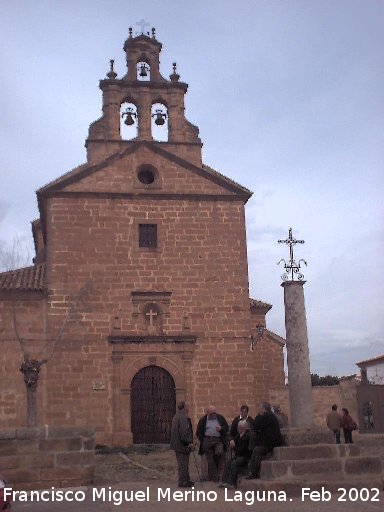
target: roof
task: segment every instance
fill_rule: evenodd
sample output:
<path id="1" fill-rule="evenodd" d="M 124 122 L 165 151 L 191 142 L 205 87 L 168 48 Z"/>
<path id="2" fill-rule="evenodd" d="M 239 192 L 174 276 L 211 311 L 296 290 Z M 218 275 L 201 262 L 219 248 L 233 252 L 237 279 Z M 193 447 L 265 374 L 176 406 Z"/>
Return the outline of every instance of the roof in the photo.
<path id="1" fill-rule="evenodd" d="M 45 264 L 39 264 L 37 265 L 0 273 L 0 291 L 44 291 L 44 284 Z"/>
<path id="2" fill-rule="evenodd" d="M 377 356 L 377 357 L 366 360 L 356 363 L 356 365 L 360 367 L 363 366 L 369 366 L 374 365 L 380 363 L 384 363 L 384 355 L 380 355 L 382 356 Z"/>
<path id="3" fill-rule="evenodd" d="M 252 309 L 261 309 L 266 311 L 264 312 L 270 311 L 268 310 L 272 309 L 272 305 L 255 299 L 249 298 L 251 310 Z"/>
<path id="4" fill-rule="evenodd" d="M 285 346 L 286 344 L 286 340 L 275 333 L 267 329 L 265 329 L 265 332 L 268 337 L 268 338 L 282 346 Z"/>
<path id="5" fill-rule="evenodd" d="M 230 185 L 241 188 L 244 192 L 249 194 L 252 195 L 252 191 L 241 185 L 240 184 L 224 175 L 213 168 L 205 164 L 202 165 L 202 166 L 204 170 L 208 171 L 211 175 L 215 176 L 223 180 L 229 184 Z"/>
<path id="6" fill-rule="evenodd" d="M 251 191 L 225 176 L 207 165 L 197 166 L 186 160 L 166 150 L 157 143 L 145 141 L 135 141 L 130 144 L 123 150 L 108 156 L 103 160 L 94 164 L 85 163 L 77 167 L 42 187 L 37 191 L 38 197 L 43 195 L 48 192 L 57 191 L 72 183 L 79 181 L 84 177 L 103 169 L 115 161 L 123 158 L 127 155 L 134 153 L 139 147 L 145 147 L 157 154 L 199 175 L 209 179 L 215 183 L 234 193 L 239 195 L 247 201 L 252 195 Z"/>

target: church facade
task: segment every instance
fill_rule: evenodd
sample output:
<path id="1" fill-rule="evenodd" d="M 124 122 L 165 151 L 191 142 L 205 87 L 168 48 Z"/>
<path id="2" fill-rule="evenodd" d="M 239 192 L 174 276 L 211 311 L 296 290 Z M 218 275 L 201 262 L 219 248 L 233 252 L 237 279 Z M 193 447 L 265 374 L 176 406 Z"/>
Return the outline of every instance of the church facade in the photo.
<path id="1" fill-rule="evenodd" d="M 284 341 L 266 328 L 265 317 L 271 306 L 249 297 L 247 253 L 244 208 L 252 193 L 203 163 L 198 127 L 189 123 L 184 114 L 184 101 L 187 85 L 180 80 L 175 64 L 168 80 L 160 74 L 159 57 L 162 46 L 153 35 L 129 36 L 124 45 L 127 62 L 127 74 L 118 79 L 112 61 L 107 77 L 99 82 L 103 100 L 101 118 L 91 124 L 86 142 L 87 162 L 37 190 L 40 217 L 32 223 L 36 254 L 33 266 L 0 274 L 0 312 L 1 374 L 0 411 L 4 427 L 26 426 L 27 410 L 26 373 L 18 371 L 22 362 L 38 364 L 33 373 L 38 381 L 35 389 L 37 425 L 56 425 L 95 426 L 98 443 L 120 445 L 132 443 L 169 442 L 170 421 L 179 400 L 188 400 L 194 423 L 209 404 L 215 404 L 220 413 L 231 419 L 242 403 L 248 403 L 254 415 L 259 402 L 269 398 L 270 390 L 284 387 L 283 352 Z"/>

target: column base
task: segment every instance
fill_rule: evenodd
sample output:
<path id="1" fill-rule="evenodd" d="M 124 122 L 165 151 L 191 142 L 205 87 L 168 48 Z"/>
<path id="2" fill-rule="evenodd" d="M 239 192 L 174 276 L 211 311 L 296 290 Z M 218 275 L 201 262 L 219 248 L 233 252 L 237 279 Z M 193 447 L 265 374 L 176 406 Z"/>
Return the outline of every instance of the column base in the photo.
<path id="1" fill-rule="evenodd" d="M 318 444 L 332 444 L 335 442 L 333 433 L 329 429 L 325 428 L 318 427 L 312 426 L 314 427 L 304 427 L 297 428 L 293 427 L 285 429 L 282 429 L 283 443 L 286 446 L 311 445 Z"/>

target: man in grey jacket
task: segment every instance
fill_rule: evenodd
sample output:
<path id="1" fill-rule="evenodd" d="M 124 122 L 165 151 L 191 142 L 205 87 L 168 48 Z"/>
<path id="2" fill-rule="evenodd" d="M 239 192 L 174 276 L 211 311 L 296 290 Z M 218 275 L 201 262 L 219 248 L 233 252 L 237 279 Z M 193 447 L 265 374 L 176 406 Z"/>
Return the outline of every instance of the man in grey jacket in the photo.
<path id="1" fill-rule="evenodd" d="M 190 419 L 188 416 L 189 409 L 187 404 L 183 401 L 177 405 L 178 410 L 172 420 L 171 435 L 171 441 L 170 446 L 175 452 L 178 468 L 178 487 L 191 487 L 195 484 L 191 480 L 189 474 L 189 461 L 190 453 L 193 448 L 193 437 L 192 424 Z"/>

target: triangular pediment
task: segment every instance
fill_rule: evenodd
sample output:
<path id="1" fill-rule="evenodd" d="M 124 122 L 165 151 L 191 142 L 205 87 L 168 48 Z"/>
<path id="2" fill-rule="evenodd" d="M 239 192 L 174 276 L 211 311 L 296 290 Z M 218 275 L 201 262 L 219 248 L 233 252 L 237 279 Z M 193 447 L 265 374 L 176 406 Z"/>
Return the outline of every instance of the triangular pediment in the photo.
<path id="1" fill-rule="evenodd" d="M 78 193 L 129 194 L 181 195 L 222 196 L 235 197 L 247 201 L 252 194 L 249 190 L 224 176 L 208 166 L 199 167 L 161 147 L 161 143 L 154 143 L 143 141 L 139 141 L 129 145 L 124 151 L 113 154 L 97 164 L 83 164 L 37 191 L 39 196 L 52 195 L 56 193 Z M 152 166 L 156 171 L 156 179 L 153 184 L 142 184 L 138 178 L 138 170 L 145 165 Z"/>

